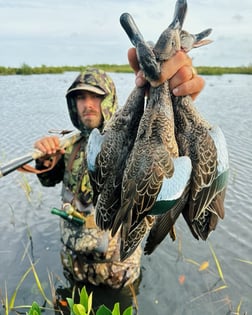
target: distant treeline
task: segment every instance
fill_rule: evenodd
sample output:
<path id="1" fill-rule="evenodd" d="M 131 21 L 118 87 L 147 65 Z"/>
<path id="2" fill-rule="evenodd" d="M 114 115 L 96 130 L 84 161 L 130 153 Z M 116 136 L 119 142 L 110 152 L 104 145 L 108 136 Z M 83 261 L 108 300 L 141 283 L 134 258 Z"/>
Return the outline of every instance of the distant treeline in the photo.
<path id="1" fill-rule="evenodd" d="M 98 64 L 87 66 L 59 66 L 61 67 L 54 66 L 50 66 L 42 65 L 38 67 L 32 67 L 24 63 L 19 68 L 13 67 L 6 67 L 0 66 L 0 75 L 20 75 L 43 74 L 58 74 L 66 72 L 73 71 L 79 72 L 84 70 L 88 67 L 95 67 L 103 70 L 107 72 L 112 72 L 131 73 L 132 71 L 129 65 L 102 64 Z M 199 74 L 204 75 L 211 75 L 232 74 L 252 74 L 252 66 L 242 67 L 215 67 L 201 66 L 196 68 Z"/>

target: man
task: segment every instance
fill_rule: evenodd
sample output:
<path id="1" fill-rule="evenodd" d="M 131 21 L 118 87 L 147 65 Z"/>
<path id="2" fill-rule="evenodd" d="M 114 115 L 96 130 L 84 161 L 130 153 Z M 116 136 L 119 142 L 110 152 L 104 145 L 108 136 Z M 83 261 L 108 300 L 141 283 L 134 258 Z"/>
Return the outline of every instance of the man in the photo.
<path id="1" fill-rule="evenodd" d="M 78 76 L 68 90 L 66 95 L 69 114 L 73 125 L 81 131 L 82 139 L 64 151 L 59 149 L 59 139 L 55 136 L 42 138 L 35 143 L 35 147 L 45 153 L 45 157 L 36 161 L 36 168 L 41 170 L 49 166 L 51 162 L 51 156 L 58 152 L 62 155 L 53 169 L 38 176 L 43 185 L 50 186 L 63 182 L 62 194 L 63 208 L 70 207 L 79 213 L 84 217 L 85 225 L 80 225 L 61 219 L 60 225 L 62 245 L 61 256 L 65 276 L 70 280 L 97 285 L 103 284 L 113 288 L 120 288 L 132 283 L 139 277 L 140 273 L 141 246 L 124 262 L 119 261 L 119 233 L 113 239 L 108 232 L 99 230 L 94 221 L 94 208 L 92 204 L 92 190 L 88 175 L 85 154 L 86 145 L 89 135 L 93 128 L 103 129 L 104 125 L 117 110 L 117 98 L 114 83 L 106 73 L 98 69 L 89 68 Z M 203 87 L 204 81 L 196 75 L 190 58 L 184 52 L 179 52 L 163 65 L 160 81 L 153 84 L 161 84 L 165 79 L 170 79 L 170 87 L 175 95 L 182 95 L 191 94 L 194 99 Z M 143 86 L 146 82 L 138 66 L 135 49 L 133 48 L 128 51 L 129 62 L 136 74 L 136 86 Z"/>

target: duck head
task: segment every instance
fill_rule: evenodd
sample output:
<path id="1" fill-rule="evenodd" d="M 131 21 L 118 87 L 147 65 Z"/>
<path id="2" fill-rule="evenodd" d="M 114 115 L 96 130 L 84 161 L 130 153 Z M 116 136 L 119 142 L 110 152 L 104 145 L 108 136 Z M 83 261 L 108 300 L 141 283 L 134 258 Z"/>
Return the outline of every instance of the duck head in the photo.
<path id="1" fill-rule="evenodd" d="M 160 36 L 156 44 L 153 49 L 155 56 L 158 61 L 163 61 L 167 60 L 178 51 L 181 49 L 180 38 L 180 34 L 186 14 L 187 10 L 187 0 L 177 0 L 175 7 L 175 10 L 173 20 L 169 26 L 163 32 Z"/>
<path id="2" fill-rule="evenodd" d="M 191 49 L 196 48 L 212 43 L 212 40 L 204 39 L 203 38 L 207 37 L 212 31 L 211 27 L 197 34 L 191 34 L 188 32 L 184 30 L 181 30 L 180 35 L 181 49 L 185 51 L 185 52 L 189 52 Z"/>
<path id="3" fill-rule="evenodd" d="M 187 4 L 186 0 L 177 0 L 175 7 L 175 10 L 173 20 L 169 26 L 163 32 L 160 36 L 156 44 L 152 46 L 144 40 L 144 38 L 132 17 L 129 13 L 123 13 L 120 18 L 120 22 L 122 26 L 127 34 L 131 42 L 136 48 L 137 55 L 140 67 L 143 71 L 148 81 L 158 80 L 161 72 L 160 67 L 161 67 L 160 62 L 168 59 L 174 54 L 181 49 L 180 40 L 180 34 L 187 10 Z"/>

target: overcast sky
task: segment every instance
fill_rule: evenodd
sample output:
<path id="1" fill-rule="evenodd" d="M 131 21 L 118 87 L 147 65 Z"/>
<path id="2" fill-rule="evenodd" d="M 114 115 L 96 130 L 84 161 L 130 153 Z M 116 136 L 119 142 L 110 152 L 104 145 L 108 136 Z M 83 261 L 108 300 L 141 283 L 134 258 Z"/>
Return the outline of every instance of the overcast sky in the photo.
<path id="1" fill-rule="evenodd" d="M 119 23 L 119 17 L 124 12 L 130 12 L 146 40 L 156 41 L 160 34 L 170 23 L 173 15 L 175 0 L 26 0 L 0 0 L 0 66 L 19 66 L 26 62 L 29 66 L 49 65 L 86 65 L 106 63 L 123 64 L 127 63 L 126 53 L 131 44 Z M 252 65 L 252 0 L 188 0 L 188 10 L 185 23 L 183 28 L 192 33 L 196 33 L 210 27 L 214 29 L 210 37 L 214 42 L 210 45 L 193 50 L 190 54 L 194 59 L 194 65 L 218 65 L 229 66 Z"/>

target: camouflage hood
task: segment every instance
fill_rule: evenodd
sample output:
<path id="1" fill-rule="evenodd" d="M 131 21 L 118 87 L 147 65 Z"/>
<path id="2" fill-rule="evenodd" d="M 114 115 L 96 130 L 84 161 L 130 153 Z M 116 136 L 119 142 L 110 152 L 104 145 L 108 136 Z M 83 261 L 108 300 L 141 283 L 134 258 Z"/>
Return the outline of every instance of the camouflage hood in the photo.
<path id="1" fill-rule="evenodd" d="M 117 99 L 115 86 L 112 80 L 103 70 L 92 68 L 87 68 L 86 70 L 79 74 L 67 91 L 66 97 L 67 101 L 68 109 L 71 120 L 74 126 L 81 131 L 83 135 L 88 135 L 90 131 L 81 123 L 78 117 L 75 96 L 78 91 L 85 90 L 93 92 L 100 95 L 104 95 L 104 98 L 101 103 L 101 108 L 104 121 L 108 121 L 117 109 Z"/>

